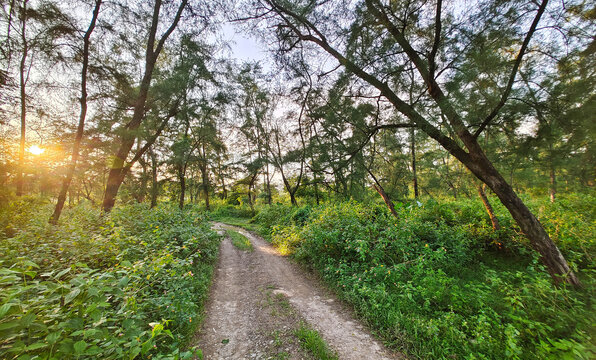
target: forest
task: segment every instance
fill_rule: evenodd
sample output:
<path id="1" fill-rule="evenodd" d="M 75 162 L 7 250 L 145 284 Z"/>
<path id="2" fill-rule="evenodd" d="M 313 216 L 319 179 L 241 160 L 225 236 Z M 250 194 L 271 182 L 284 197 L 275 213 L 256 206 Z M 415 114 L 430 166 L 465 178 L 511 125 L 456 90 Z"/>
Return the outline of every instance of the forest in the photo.
<path id="1" fill-rule="evenodd" d="M 407 359 L 596 359 L 596 4 L 587 0 L 352 0 L 68 0 L 3 0 L 0 13 L 0 359 L 182 359 L 239 358 L 203 354 L 201 326 L 210 317 L 210 293 L 219 280 L 224 242 L 230 240 L 243 255 L 259 257 L 259 245 L 233 228 L 261 237 L 286 261 L 297 266 L 340 300 L 387 351 Z M 269 349 L 262 359 L 345 358 L 338 345 L 304 313 L 300 329 L 288 335 L 304 355 Z M 231 346 L 227 337 L 218 346 Z"/>

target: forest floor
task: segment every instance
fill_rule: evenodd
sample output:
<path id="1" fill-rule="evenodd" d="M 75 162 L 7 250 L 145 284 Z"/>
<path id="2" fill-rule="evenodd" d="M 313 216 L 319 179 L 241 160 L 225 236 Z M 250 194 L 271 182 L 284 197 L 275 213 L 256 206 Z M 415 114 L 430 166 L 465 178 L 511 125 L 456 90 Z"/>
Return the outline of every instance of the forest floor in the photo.
<path id="1" fill-rule="evenodd" d="M 234 230 L 247 237 L 253 245 L 254 251 L 244 251 L 234 246 L 227 235 L 221 246 L 219 260 L 209 300 L 206 306 L 206 317 L 194 342 L 201 348 L 205 359 L 318 359 L 322 358 L 357 359 L 403 359 L 403 355 L 391 352 L 373 338 L 369 331 L 356 319 L 353 313 L 343 305 L 311 275 L 283 257 L 262 238 L 241 228 L 216 222 L 213 227 L 222 233 L 227 229 Z M 320 347 L 308 334 L 317 332 L 332 350 L 322 355 Z"/>

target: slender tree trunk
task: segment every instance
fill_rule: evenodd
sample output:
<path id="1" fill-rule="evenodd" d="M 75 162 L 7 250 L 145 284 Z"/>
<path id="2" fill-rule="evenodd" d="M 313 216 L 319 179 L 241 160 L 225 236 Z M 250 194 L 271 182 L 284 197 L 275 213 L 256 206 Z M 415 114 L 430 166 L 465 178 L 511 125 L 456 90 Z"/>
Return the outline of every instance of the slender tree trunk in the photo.
<path id="1" fill-rule="evenodd" d="M 267 163 L 266 166 L 266 185 L 267 197 L 267 201 L 268 205 L 271 205 L 272 203 L 272 197 L 270 180 L 269 167 L 269 163 Z"/>
<path id="2" fill-rule="evenodd" d="M 492 224 L 493 230 L 497 231 L 501 229 L 501 227 L 498 219 L 494 212 L 494 211 L 486 195 L 485 190 L 486 184 L 479 184 L 477 187 L 478 193 L 489 216 Z"/>
<path id="3" fill-rule="evenodd" d="M 290 192 L 291 204 L 292 206 L 296 206 L 297 208 L 298 204 L 295 196 L 295 192 Z"/>
<path id="4" fill-rule="evenodd" d="M 27 6 L 28 0 L 23 0 L 21 31 L 21 37 L 23 44 L 23 49 L 19 68 L 20 76 L 20 109 L 21 129 L 19 151 L 19 160 L 16 177 L 16 196 L 23 196 L 23 187 L 24 181 L 23 177 L 25 157 L 26 124 L 26 86 L 27 80 L 25 75 L 26 69 L 26 62 L 28 54 L 28 44 L 26 36 Z"/>
<path id="5" fill-rule="evenodd" d="M 62 185 L 54 211 L 48 222 L 54 225 L 58 223 L 65 200 L 67 192 L 72 181 L 79 156 L 79 150 L 83 135 L 87 109 L 87 76 L 89 52 L 90 38 L 91 34 L 94 30 L 102 0 L 97 0 L 94 8 L 91 22 L 84 36 L 83 61 L 81 76 L 81 87 L 80 110 L 79 122 L 76 133 L 72 152 L 71 161 L 64 179 Z"/>
<path id="6" fill-rule="evenodd" d="M 399 217 L 396 211 L 393 203 L 387 194 L 382 187 L 377 184 L 373 184 L 374 189 L 377 191 L 382 198 L 389 209 L 391 213 L 395 218 L 399 218 Z"/>
<path id="7" fill-rule="evenodd" d="M 370 175 L 373 179 L 375 183 L 373 185 L 374 189 L 376 190 L 383 200 L 389 209 L 392 214 L 395 218 L 399 218 L 399 216 L 395 209 L 393 202 L 385 191 L 384 189 L 379 182 L 370 169 L 367 168 L 367 170 Z"/>
<path id="8" fill-rule="evenodd" d="M 147 166 L 147 162 L 141 157 L 139 160 L 139 164 L 141 165 L 142 169 L 141 181 L 138 199 L 137 199 L 139 203 L 144 203 L 147 192 L 148 175 Z"/>
<path id="9" fill-rule="evenodd" d="M 248 186 L 248 197 L 249 205 L 251 209 L 251 211 L 254 215 L 255 209 L 254 211 L 254 206 L 252 196 L 252 189 L 254 185 L 256 179 L 258 175 L 258 173 L 255 173 L 251 179 Z"/>
<path id="10" fill-rule="evenodd" d="M 209 181 L 208 168 L 206 164 L 202 167 L 202 178 L 203 182 L 202 186 L 205 199 L 205 206 L 207 211 L 211 210 L 210 209 L 209 190 L 210 192 L 209 185 Z"/>
<path id="11" fill-rule="evenodd" d="M 412 127 L 410 131 L 411 151 L 411 158 L 412 176 L 414 197 L 416 200 L 419 196 L 418 182 L 416 168 L 416 160 L 415 137 L 415 129 Z"/>
<path id="12" fill-rule="evenodd" d="M 318 205 L 320 204 L 319 194 L 318 187 L 318 183 L 316 180 L 314 183 L 315 197 L 317 206 Z"/>
<path id="13" fill-rule="evenodd" d="M 154 208 L 157 204 L 157 201 L 159 186 L 157 179 L 157 161 L 156 156 L 153 151 L 150 152 L 152 171 L 152 180 L 151 195 L 151 199 L 150 208 Z"/>
<path id="14" fill-rule="evenodd" d="M 222 176 L 222 187 L 223 195 L 223 199 L 227 199 L 228 196 L 226 187 L 225 182 L 225 180 Z"/>
<path id="15" fill-rule="evenodd" d="M 554 166 L 551 160 L 550 173 L 550 199 L 551 203 L 555 203 L 556 189 L 556 175 Z"/>
<path id="16" fill-rule="evenodd" d="M 182 12 L 186 6 L 187 0 L 182 0 L 175 17 L 170 26 L 155 45 L 156 36 L 159 20 L 159 16 L 162 0 L 156 0 L 154 6 L 153 16 L 146 49 L 145 64 L 145 71 L 139 89 L 139 94 L 135 102 L 133 114 L 131 121 L 127 125 L 127 131 L 122 135 L 120 146 L 115 155 L 108 177 L 102 205 L 102 211 L 109 212 L 114 206 L 116 197 L 127 170 L 125 164 L 127 158 L 134 144 L 136 137 L 134 130 L 138 129 L 143 120 L 148 92 L 156 62 L 166 40 L 176 27 L 180 19 Z"/>
<path id="17" fill-rule="evenodd" d="M 225 183 L 225 179 L 222 166 L 221 154 L 218 151 L 218 168 L 219 176 L 221 180 L 222 185 L 223 199 L 227 199 L 227 191 Z"/>
<path id="18" fill-rule="evenodd" d="M 185 172 L 181 167 L 178 171 L 178 174 L 180 185 L 179 208 L 182 209 L 184 208 L 185 199 L 186 185 L 185 176 Z"/>

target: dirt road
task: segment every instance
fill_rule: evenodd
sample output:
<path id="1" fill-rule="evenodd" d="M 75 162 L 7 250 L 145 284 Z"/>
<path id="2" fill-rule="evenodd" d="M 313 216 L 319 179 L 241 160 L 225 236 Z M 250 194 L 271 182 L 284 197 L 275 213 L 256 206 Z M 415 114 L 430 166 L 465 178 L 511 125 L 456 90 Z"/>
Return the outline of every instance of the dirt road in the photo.
<path id="1" fill-rule="evenodd" d="M 254 246 L 254 252 L 242 251 L 233 246 L 228 237 L 222 242 L 218 266 L 206 311 L 206 317 L 196 342 L 203 351 L 205 359 L 308 359 L 313 357 L 300 348 L 300 344 L 293 334 L 298 326 L 305 322 L 319 333 L 340 359 L 402 359 L 403 355 L 391 353 L 372 337 L 368 331 L 327 291 L 297 266 L 281 256 L 263 239 L 241 228 L 215 223 L 214 228 L 219 230 L 232 229 L 246 236 Z"/>

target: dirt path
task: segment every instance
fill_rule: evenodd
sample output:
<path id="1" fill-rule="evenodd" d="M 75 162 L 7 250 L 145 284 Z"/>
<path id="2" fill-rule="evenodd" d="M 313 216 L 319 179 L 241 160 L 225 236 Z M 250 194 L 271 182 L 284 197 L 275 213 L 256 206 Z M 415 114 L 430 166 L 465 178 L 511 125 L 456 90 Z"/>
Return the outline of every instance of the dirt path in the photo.
<path id="1" fill-rule="evenodd" d="M 292 340 L 292 332 L 303 320 L 315 329 L 336 353 L 340 359 L 402 359 L 403 355 L 390 353 L 343 307 L 326 291 L 294 264 L 283 258 L 263 239 L 241 228 L 215 223 L 215 229 L 234 229 L 249 238 L 254 248 L 253 252 L 242 251 L 234 247 L 228 238 L 223 241 L 220 251 L 220 257 L 209 302 L 206 309 L 207 316 L 196 341 L 207 359 L 307 359 L 311 357 L 301 350 L 299 342 Z"/>

